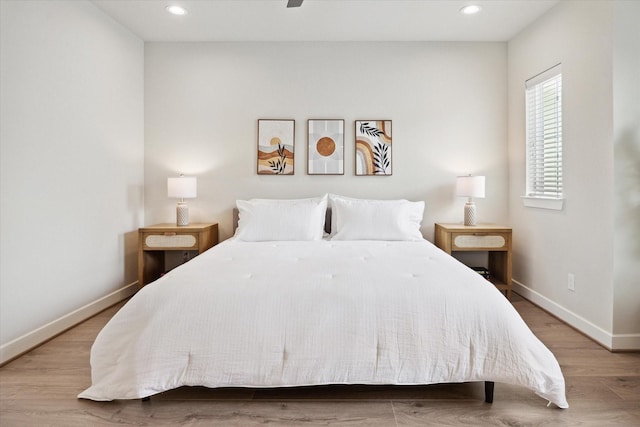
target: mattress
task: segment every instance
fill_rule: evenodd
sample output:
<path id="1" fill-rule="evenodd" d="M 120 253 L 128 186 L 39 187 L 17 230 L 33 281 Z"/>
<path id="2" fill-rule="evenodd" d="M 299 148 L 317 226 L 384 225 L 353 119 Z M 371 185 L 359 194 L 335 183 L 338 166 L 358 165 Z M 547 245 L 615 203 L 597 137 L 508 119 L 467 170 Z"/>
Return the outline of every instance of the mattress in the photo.
<path id="1" fill-rule="evenodd" d="M 91 350 L 92 385 L 78 396 L 98 401 L 143 398 L 182 386 L 229 387 L 284 387 L 335 384 L 377 384 L 404 385 L 488 381 L 524 386 L 561 408 L 567 407 L 563 374 L 553 354 L 537 339 L 505 297 L 488 281 L 427 241 L 397 242 L 367 241 L 245 242 L 229 239 L 141 289 L 102 329 Z"/>

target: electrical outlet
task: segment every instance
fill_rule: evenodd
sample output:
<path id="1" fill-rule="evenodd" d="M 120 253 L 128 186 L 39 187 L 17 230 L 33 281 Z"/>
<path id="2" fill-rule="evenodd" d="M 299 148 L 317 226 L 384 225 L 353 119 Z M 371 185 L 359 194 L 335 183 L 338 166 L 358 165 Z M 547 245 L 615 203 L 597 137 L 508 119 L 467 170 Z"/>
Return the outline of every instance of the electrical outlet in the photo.
<path id="1" fill-rule="evenodd" d="M 575 276 L 573 273 L 569 273 L 568 276 L 568 289 L 571 291 L 575 291 Z"/>

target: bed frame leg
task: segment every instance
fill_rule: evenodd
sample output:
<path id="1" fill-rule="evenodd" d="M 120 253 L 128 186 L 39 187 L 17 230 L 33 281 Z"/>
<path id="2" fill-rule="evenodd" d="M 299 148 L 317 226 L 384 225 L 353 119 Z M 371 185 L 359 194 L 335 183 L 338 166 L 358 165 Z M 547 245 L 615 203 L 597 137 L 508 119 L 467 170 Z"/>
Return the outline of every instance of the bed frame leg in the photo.
<path id="1" fill-rule="evenodd" d="M 485 381 L 485 402 L 488 403 L 493 403 L 494 387 L 494 382 L 489 381 Z"/>

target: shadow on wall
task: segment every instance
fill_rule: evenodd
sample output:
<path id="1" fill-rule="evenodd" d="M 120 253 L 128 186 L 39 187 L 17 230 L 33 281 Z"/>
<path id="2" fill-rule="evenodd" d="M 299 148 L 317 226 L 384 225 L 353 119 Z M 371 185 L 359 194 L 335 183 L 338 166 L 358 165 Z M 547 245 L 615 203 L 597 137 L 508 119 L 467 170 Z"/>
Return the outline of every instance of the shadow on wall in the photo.
<path id="1" fill-rule="evenodd" d="M 616 204 L 615 218 L 617 230 L 623 230 L 628 237 L 629 247 L 626 249 L 631 250 L 630 259 L 640 259 L 640 125 L 635 129 L 627 129 L 614 143 L 615 148 L 616 176 L 615 190 Z"/>
<path id="2" fill-rule="evenodd" d="M 138 258 L 138 230 L 123 233 L 124 256 L 124 279 L 123 284 L 127 285 L 137 280 Z"/>

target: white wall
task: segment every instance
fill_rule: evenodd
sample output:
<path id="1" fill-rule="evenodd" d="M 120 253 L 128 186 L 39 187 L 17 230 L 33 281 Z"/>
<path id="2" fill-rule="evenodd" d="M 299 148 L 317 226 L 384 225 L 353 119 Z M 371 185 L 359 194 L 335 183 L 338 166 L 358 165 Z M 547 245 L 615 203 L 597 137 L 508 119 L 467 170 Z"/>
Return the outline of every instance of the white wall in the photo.
<path id="1" fill-rule="evenodd" d="M 88 1 L 2 1 L 1 6 L 1 210 L 0 221 L 1 231 L 0 338 L 3 360 L 12 356 L 8 344 L 136 280 L 136 230 L 143 218 L 143 158 L 144 154 L 143 103 L 143 42 L 106 16 Z"/>
<path id="2" fill-rule="evenodd" d="M 613 105 L 615 178 L 614 207 L 615 217 L 614 296 L 614 316 L 613 320 L 614 336 L 620 348 L 630 348 L 632 340 L 640 341 L 640 274 L 638 269 L 640 265 L 640 80 L 640 28 L 637 23 L 640 18 L 640 2 L 629 2 L 617 1 L 614 8 L 613 53 L 613 83 L 614 101 Z"/>
<path id="3" fill-rule="evenodd" d="M 514 278 L 517 282 L 517 290 L 603 344 L 613 349 L 640 347 L 640 325 L 637 321 L 638 300 L 637 271 L 629 276 L 629 267 L 638 263 L 637 252 L 627 252 L 621 261 L 614 262 L 614 245 L 617 257 L 623 250 L 616 242 L 616 233 L 631 232 L 629 237 L 638 236 L 638 218 L 625 204 L 627 195 L 614 192 L 614 175 L 619 178 L 623 160 L 614 161 L 614 95 L 628 92 L 627 82 L 637 80 L 637 72 L 623 81 L 616 78 L 630 70 L 624 66 L 614 78 L 613 8 L 616 2 L 600 1 L 582 2 L 565 0 L 508 43 L 509 121 L 510 222 L 514 228 Z M 563 166 L 565 206 L 562 212 L 523 207 L 520 197 L 525 191 L 525 164 L 524 81 L 558 63 L 562 63 L 563 77 Z M 637 126 L 637 89 L 620 100 L 620 132 L 628 135 L 630 122 Z M 634 181 L 636 186 L 629 190 L 637 195 L 637 150 L 632 162 L 636 169 L 635 179 L 624 174 L 624 184 L 619 183 L 617 189 Z M 616 288 L 624 288 L 619 294 L 614 288 L 614 278 L 620 268 L 625 268 L 630 282 L 618 281 Z M 624 343 L 616 340 L 617 328 L 625 323 L 624 332 L 636 334 Z M 638 43 L 634 42 L 620 53 L 619 59 L 635 53 L 637 62 Z M 618 151 L 635 149 L 637 140 L 617 143 Z M 569 273 L 575 274 L 575 293 L 567 289 L 567 277 Z M 619 220 L 614 234 L 614 200 Z M 636 23 L 638 13 L 627 18 Z M 626 108 L 631 105 L 634 109 L 630 117 Z M 631 29 L 624 31 L 623 40 Z M 614 295 L 617 301 L 614 314 Z M 631 296 L 632 301 L 622 302 Z"/>
<path id="4" fill-rule="evenodd" d="M 480 221 L 503 222 L 507 217 L 506 103 L 506 43 L 146 43 L 145 48 L 145 224 L 175 220 L 175 201 L 166 197 L 166 178 L 181 172 L 198 176 L 198 198 L 190 201 L 192 221 L 216 221 L 220 223 L 222 239 L 232 235 L 231 212 L 237 198 L 260 197 L 287 198 L 314 196 L 328 192 L 367 198 L 406 198 L 426 201 L 427 205 L 423 228 L 426 237 L 432 238 L 434 221 L 461 221 L 464 201 L 454 195 L 455 176 L 464 173 L 487 175 L 487 198 L 477 201 Z M 354 177 L 354 122 L 358 119 L 393 119 L 393 177 Z M 345 176 L 306 176 L 306 122 L 308 118 L 345 119 Z M 256 170 L 257 123 L 258 118 L 295 118 L 295 176 L 257 176 Z"/>

